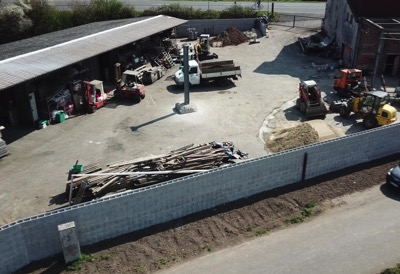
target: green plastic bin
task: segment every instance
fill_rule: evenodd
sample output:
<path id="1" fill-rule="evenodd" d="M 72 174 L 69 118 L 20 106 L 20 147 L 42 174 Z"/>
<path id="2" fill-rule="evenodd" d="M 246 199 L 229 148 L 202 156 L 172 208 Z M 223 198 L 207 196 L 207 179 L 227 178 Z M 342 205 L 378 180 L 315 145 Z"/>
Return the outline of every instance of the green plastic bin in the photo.
<path id="1" fill-rule="evenodd" d="M 57 113 L 56 116 L 56 121 L 57 123 L 61 123 L 61 122 L 65 121 L 65 113 L 62 111 L 61 111 Z"/>
<path id="2" fill-rule="evenodd" d="M 73 165 L 71 168 L 72 173 L 77 174 L 83 171 L 83 165 Z"/>

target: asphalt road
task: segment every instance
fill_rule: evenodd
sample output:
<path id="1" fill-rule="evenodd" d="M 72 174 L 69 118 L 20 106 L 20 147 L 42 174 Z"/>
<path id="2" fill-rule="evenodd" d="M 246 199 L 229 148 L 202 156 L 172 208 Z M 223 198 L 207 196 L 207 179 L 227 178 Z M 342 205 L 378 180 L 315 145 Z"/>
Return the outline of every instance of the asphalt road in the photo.
<path id="1" fill-rule="evenodd" d="M 234 5 L 234 1 L 225 2 L 221 1 L 184 1 L 150 0 L 119 0 L 125 4 L 131 6 L 140 11 L 150 8 L 173 4 L 179 4 L 183 6 L 189 6 L 195 9 L 208 10 L 217 10 L 221 11 Z M 298 2 L 294 3 L 288 2 L 274 2 L 274 9 L 276 12 L 285 13 L 311 15 L 322 16 L 325 12 L 326 2 L 318 3 L 302 3 Z M 49 0 L 49 3 L 60 9 L 68 9 L 71 4 L 75 2 L 70 0 Z M 262 1 L 263 10 L 272 10 L 272 1 Z M 237 1 L 236 4 L 245 7 L 251 7 L 255 2 L 245 2 Z M 91 0 L 83 0 L 79 3 L 89 3 Z"/>
<path id="2" fill-rule="evenodd" d="M 335 274 L 378 273 L 385 268 L 394 266 L 400 259 L 399 251 L 400 233 L 400 194 L 393 191 L 386 186 L 377 186 L 365 192 L 356 194 L 336 200 L 335 203 L 340 206 L 309 222 L 265 236 L 229 249 L 222 250 L 171 268 L 160 273 L 172 273 L 177 274 L 184 273 L 281 273 Z M 389 194 L 389 198 L 383 194 Z"/>

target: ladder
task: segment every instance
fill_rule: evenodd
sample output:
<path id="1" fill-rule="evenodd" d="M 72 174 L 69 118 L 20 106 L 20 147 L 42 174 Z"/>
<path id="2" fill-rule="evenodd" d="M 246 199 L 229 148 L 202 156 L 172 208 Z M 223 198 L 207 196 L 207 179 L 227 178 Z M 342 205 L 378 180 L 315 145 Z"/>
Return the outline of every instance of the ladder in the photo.
<path id="1" fill-rule="evenodd" d="M 160 48 L 162 54 L 165 61 L 166 61 L 169 66 L 169 67 L 173 67 L 174 66 L 174 62 L 170 54 L 168 53 L 170 52 L 165 51 L 165 49 L 164 48 Z"/>

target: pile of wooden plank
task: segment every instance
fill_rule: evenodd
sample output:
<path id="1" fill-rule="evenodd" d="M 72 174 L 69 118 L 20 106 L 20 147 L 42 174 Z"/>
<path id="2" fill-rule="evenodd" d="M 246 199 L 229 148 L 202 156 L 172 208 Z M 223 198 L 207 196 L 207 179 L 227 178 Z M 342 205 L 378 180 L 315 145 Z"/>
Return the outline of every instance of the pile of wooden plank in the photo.
<path id="1" fill-rule="evenodd" d="M 82 172 L 72 176 L 67 182 L 66 193 L 70 204 L 76 204 L 109 194 L 127 190 L 134 189 L 162 182 L 187 175 L 212 169 L 218 167 L 231 164 L 240 159 L 247 157 L 247 154 L 238 151 L 234 152 L 234 145 L 230 142 L 221 142 L 223 143 L 212 142 L 212 143 L 197 145 L 189 145 L 164 155 L 127 161 L 121 161 L 109 164 L 106 169 L 93 168 L 85 167 Z"/>

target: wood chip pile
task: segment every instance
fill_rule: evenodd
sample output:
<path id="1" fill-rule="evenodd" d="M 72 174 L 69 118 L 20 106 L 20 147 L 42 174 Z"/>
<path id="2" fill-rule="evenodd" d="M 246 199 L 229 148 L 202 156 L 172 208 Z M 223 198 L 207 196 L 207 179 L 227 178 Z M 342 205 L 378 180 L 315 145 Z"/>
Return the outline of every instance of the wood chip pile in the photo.
<path id="1" fill-rule="evenodd" d="M 249 39 L 245 33 L 234 27 L 230 27 L 220 34 L 212 39 L 211 40 L 211 44 L 219 42 L 222 43 L 222 46 L 237 45 L 249 41 Z"/>
<path id="2" fill-rule="evenodd" d="M 204 171 L 234 163 L 239 159 L 247 158 L 247 154 L 240 151 L 234 151 L 234 145 L 230 142 L 214 142 L 195 146 L 193 144 L 170 152 L 169 154 L 143 159 L 137 159 L 129 161 L 122 161 L 108 164 L 106 168 L 101 170 L 98 164 L 92 164 L 85 167 L 78 175 L 87 174 L 94 174 L 90 176 L 75 177 L 72 181 L 69 179 L 66 185 L 66 194 L 69 200 L 70 204 L 76 204 L 112 193 L 138 188 L 162 182 L 202 171 Z M 131 172 L 141 172 L 134 174 L 125 174 Z M 72 191 L 70 189 L 72 183 Z"/>

